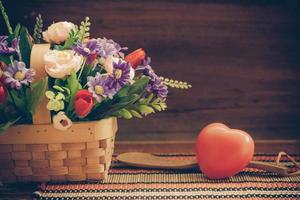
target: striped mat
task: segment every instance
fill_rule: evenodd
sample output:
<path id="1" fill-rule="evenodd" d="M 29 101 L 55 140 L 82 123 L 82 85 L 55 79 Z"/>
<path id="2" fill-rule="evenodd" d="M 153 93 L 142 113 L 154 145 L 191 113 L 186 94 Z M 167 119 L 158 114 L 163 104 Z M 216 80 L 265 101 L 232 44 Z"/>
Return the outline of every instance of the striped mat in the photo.
<path id="1" fill-rule="evenodd" d="M 40 199 L 133 199 L 140 200 L 145 199 L 300 199 L 300 177 L 281 177 L 271 173 L 253 169 L 246 169 L 235 176 L 227 179 L 217 180 L 211 180 L 207 179 L 200 173 L 198 169 L 184 170 L 154 170 L 140 169 L 123 166 L 114 161 L 110 174 L 107 180 L 100 182 L 56 183 L 47 184 L 43 188 L 43 192 L 40 193 Z M 266 162 L 274 162 L 276 156 L 267 154 L 259 154 L 253 159 Z M 160 155 L 174 159 L 192 159 L 194 155 L 172 155 Z M 292 155 L 299 163 L 300 161 L 300 155 Z M 287 165 L 293 165 L 287 159 L 282 162 Z"/>

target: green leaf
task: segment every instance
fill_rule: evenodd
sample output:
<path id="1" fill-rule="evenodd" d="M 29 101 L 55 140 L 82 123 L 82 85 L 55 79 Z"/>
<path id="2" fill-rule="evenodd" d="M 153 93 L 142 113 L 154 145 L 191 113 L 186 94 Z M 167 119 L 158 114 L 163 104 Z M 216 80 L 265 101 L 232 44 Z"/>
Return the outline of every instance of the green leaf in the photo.
<path id="1" fill-rule="evenodd" d="M 65 95 L 64 94 L 59 92 L 56 96 L 56 100 L 65 100 Z"/>
<path id="2" fill-rule="evenodd" d="M 33 114 L 35 113 L 37 106 L 40 102 L 44 96 L 47 89 L 48 83 L 48 78 L 44 78 L 46 79 L 41 79 L 41 80 L 37 82 L 32 84 L 31 87 L 31 91 L 30 103 L 30 107 L 29 111 Z"/>
<path id="3" fill-rule="evenodd" d="M 130 88 L 130 86 L 128 85 L 126 86 L 125 86 L 119 90 L 119 91 L 115 96 L 116 98 L 121 97 L 128 96 L 128 92 Z"/>
<path id="4" fill-rule="evenodd" d="M 131 113 L 134 117 L 139 118 L 143 118 L 141 114 L 134 110 L 130 110 Z"/>
<path id="5" fill-rule="evenodd" d="M 16 27 L 15 26 L 14 35 L 16 37 L 18 37 L 20 33 L 21 25 L 18 23 Z"/>
<path id="6" fill-rule="evenodd" d="M 155 113 L 154 109 L 152 107 L 144 105 L 140 105 L 138 109 L 139 109 L 140 112 L 146 115 L 153 113 Z"/>
<path id="7" fill-rule="evenodd" d="M 54 85 L 53 88 L 61 92 L 64 92 L 64 89 L 61 87 L 57 85 Z"/>
<path id="8" fill-rule="evenodd" d="M 31 67 L 30 66 L 30 57 L 32 45 L 31 38 L 26 27 L 22 26 L 20 30 L 20 43 L 19 41 L 20 50 L 22 57 L 21 61 L 22 60 L 25 63 L 27 68 Z"/>
<path id="9" fill-rule="evenodd" d="M 24 100 L 25 97 L 21 93 L 22 90 L 12 90 L 10 91 L 11 97 L 10 96 L 9 101 L 15 104 L 16 108 L 24 113 L 27 113 L 28 109 L 27 111 L 28 106 L 27 108 L 25 101 Z"/>
<path id="10" fill-rule="evenodd" d="M 146 100 L 146 104 L 149 104 L 152 100 L 154 96 L 154 94 L 152 92 Z"/>
<path id="11" fill-rule="evenodd" d="M 73 71 L 69 77 L 67 79 L 67 83 L 66 87 L 70 90 L 70 101 L 68 107 L 67 112 L 72 112 L 74 108 L 74 102 L 75 96 L 78 91 L 82 89 L 82 87 L 80 83 L 77 79 L 77 76 L 75 71 Z"/>
<path id="12" fill-rule="evenodd" d="M 0 1 L 0 10 L 2 14 L 3 18 L 5 22 L 9 33 L 12 34 L 13 32 L 12 33 L 12 28 L 10 24 L 10 22 L 4 7 L 1 0 Z"/>
<path id="13" fill-rule="evenodd" d="M 124 108 L 126 108 L 132 105 L 139 99 L 139 95 L 133 94 L 135 95 L 128 96 L 118 97 L 104 101 L 97 105 L 96 106 L 93 110 L 88 117 L 91 120 L 96 120 L 103 119 L 103 118 L 115 115 L 118 111 Z"/>
<path id="14" fill-rule="evenodd" d="M 72 29 L 69 34 L 69 38 L 67 38 L 63 45 L 59 45 L 56 47 L 60 50 L 65 50 L 69 49 L 74 45 L 77 43 L 78 39 L 78 32 L 77 28 L 73 29 Z"/>
<path id="15" fill-rule="evenodd" d="M 48 99 L 54 99 L 55 97 L 55 93 L 52 91 L 46 91 L 46 93 L 45 94 Z"/>
<path id="16" fill-rule="evenodd" d="M 144 91 L 149 82 L 149 78 L 145 76 L 143 77 L 138 80 L 133 84 L 131 86 L 128 91 L 128 94 L 142 94 Z"/>
<path id="17" fill-rule="evenodd" d="M 12 125 L 14 124 L 10 122 L 5 122 L 7 123 L 1 123 L 0 126 L 0 133 L 2 133 L 6 130 Z"/>
<path id="18" fill-rule="evenodd" d="M 142 95 L 149 81 L 149 78 L 147 77 L 142 77 L 131 85 L 128 85 L 122 88 L 116 95 L 116 97 L 128 96 L 131 95 L 135 94 Z"/>
<path id="19" fill-rule="evenodd" d="M 3 123 L 0 124 L 0 133 L 2 133 L 6 130 L 12 125 L 16 123 L 20 118 L 19 116 L 18 118 L 14 119 L 14 120 Z"/>
<path id="20" fill-rule="evenodd" d="M 89 20 L 89 17 L 87 17 L 86 16 L 85 21 L 82 21 L 80 26 L 79 28 L 78 37 L 80 42 L 84 41 L 84 39 L 88 38 L 90 36 L 89 29 L 90 31 L 90 26 L 91 24 Z"/>
<path id="21" fill-rule="evenodd" d="M 8 65 L 9 64 L 11 63 L 9 56 L 1 54 L 0 57 L 0 61 L 1 61 Z"/>
<path id="22" fill-rule="evenodd" d="M 156 109 L 158 111 L 162 111 L 162 109 L 159 105 L 155 104 L 153 104 L 152 107 Z"/>
<path id="23" fill-rule="evenodd" d="M 131 119 L 132 118 L 132 114 L 126 109 L 120 109 L 122 110 L 118 111 L 119 116 L 120 116 L 126 119 Z"/>

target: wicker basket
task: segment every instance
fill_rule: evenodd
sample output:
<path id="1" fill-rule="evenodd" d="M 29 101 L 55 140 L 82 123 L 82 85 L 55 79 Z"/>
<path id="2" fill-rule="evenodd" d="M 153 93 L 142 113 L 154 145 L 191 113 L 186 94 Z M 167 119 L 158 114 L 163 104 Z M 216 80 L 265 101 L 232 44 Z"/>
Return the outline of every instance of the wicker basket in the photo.
<path id="1" fill-rule="evenodd" d="M 101 180 L 106 178 L 108 173 L 114 148 L 114 140 L 117 129 L 117 122 L 116 118 L 110 118 L 98 121 L 74 123 L 72 127 L 66 131 L 60 131 L 55 129 L 51 124 L 51 118 L 49 113 L 46 109 L 46 100 L 43 100 L 39 106 L 37 114 L 33 116 L 33 125 L 20 125 L 9 128 L 4 134 L 0 135 L 0 176 L 2 182 L 47 181 L 71 181 L 94 180 Z M 45 76 L 44 67 L 42 60 L 44 53 L 49 49 L 49 45 L 34 45 L 31 56 L 31 66 L 34 67 L 37 73 L 35 82 Z"/>

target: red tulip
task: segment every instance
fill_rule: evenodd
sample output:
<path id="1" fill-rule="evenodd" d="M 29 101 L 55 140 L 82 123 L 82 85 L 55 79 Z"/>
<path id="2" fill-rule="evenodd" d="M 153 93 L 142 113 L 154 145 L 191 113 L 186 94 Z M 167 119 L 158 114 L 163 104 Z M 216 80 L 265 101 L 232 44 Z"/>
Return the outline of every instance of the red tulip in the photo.
<path id="1" fill-rule="evenodd" d="M 75 103 L 74 101 L 75 113 L 76 113 L 78 117 L 83 118 L 87 116 L 89 114 L 93 107 L 94 103 L 94 99 L 92 94 L 87 90 L 81 90 L 77 92 L 75 96 Z"/>
<path id="2" fill-rule="evenodd" d="M 2 104 L 6 104 L 7 100 L 7 91 L 5 87 L 0 82 L 0 103 Z"/>
<path id="3" fill-rule="evenodd" d="M 142 60 L 144 60 L 146 55 L 145 51 L 141 48 L 140 48 L 129 54 L 125 57 L 125 61 L 126 61 L 131 64 L 131 67 L 135 69 L 140 63 L 141 65 Z"/>

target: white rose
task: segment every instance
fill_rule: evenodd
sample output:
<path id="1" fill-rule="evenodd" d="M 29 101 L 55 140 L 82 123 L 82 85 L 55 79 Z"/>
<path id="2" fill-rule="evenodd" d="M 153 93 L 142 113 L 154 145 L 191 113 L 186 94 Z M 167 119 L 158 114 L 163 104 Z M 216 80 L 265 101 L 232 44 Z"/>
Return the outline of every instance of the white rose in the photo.
<path id="1" fill-rule="evenodd" d="M 60 112 L 58 113 L 54 116 L 53 117 L 53 125 L 55 129 L 59 130 L 64 131 L 68 129 L 72 126 L 72 121 L 66 116 L 64 112 Z"/>
<path id="2" fill-rule="evenodd" d="M 83 58 L 82 56 L 77 54 L 72 50 L 65 50 L 61 51 L 55 50 L 49 50 L 44 56 L 45 69 L 49 76 L 60 79 L 71 74 L 72 72 L 73 71 L 78 72 L 80 69 L 83 62 Z"/>
<path id="3" fill-rule="evenodd" d="M 69 34 L 71 30 L 75 28 L 75 26 L 73 23 L 64 21 L 65 22 L 61 22 L 55 23 L 49 26 L 47 30 L 43 32 L 43 38 L 46 42 L 51 43 L 59 44 L 69 38 Z"/>

